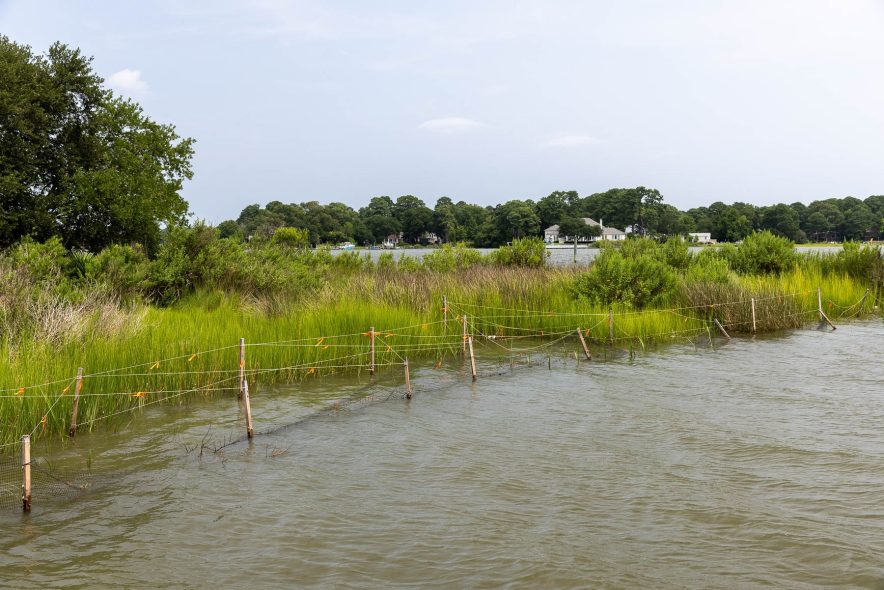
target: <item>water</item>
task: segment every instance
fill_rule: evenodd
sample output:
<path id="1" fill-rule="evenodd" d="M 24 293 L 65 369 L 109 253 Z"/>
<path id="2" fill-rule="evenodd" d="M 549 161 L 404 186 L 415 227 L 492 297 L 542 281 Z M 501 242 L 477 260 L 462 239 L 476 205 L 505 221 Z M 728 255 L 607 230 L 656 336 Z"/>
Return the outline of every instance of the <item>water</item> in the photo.
<path id="1" fill-rule="evenodd" d="M 416 248 L 414 249 L 375 250 L 363 250 L 357 251 L 362 255 L 368 255 L 375 263 L 379 256 L 385 252 L 391 253 L 396 260 L 404 256 L 422 259 L 424 255 L 435 251 L 435 249 L 425 248 Z M 548 262 L 553 265 L 560 266 L 572 264 L 574 260 L 574 252 L 572 247 L 557 247 L 548 249 L 549 255 Z M 601 250 L 596 248 L 579 247 L 577 251 L 577 264 L 587 264 L 594 260 Z M 816 252 L 830 254 L 841 250 L 841 245 L 835 246 L 818 246 L 814 247 L 796 246 L 796 250 L 801 253 Z M 495 249 L 477 248 L 482 254 L 488 254 Z M 690 247 L 691 251 L 698 252 L 704 248 L 701 247 Z M 333 250 L 332 255 L 338 255 L 345 251 L 339 250 Z"/>
<path id="2" fill-rule="evenodd" d="M 55 462 L 82 466 L 90 456 L 95 476 L 89 491 L 67 498 L 35 496 L 31 515 L 0 511 L 0 587 L 178 587 L 683 588 L 805 588 L 828 587 L 884 588 L 884 323 L 877 320 L 843 325 L 836 331 L 803 330 L 770 338 L 676 344 L 632 357 L 624 351 L 607 361 L 576 362 L 573 343 L 557 347 L 550 362 L 535 353 L 534 366 L 511 369 L 488 348 L 480 348 L 482 377 L 474 386 L 457 358 L 439 370 L 429 365 L 412 371 L 416 396 L 409 404 L 399 397 L 298 421 L 316 410 L 293 400 L 291 388 L 258 391 L 252 403 L 259 431 L 286 424 L 295 425 L 199 457 L 201 439 L 224 440 L 244 430 L 235 400 L 194 401 L 190 406 L 154 408 L 111 430 L 79 437 L 72 448 L 54 451 Z M 313 401 L 365 392 L 367 381 L 344 377 L 311 381 L 298 390 Z M 401 390 L 401 375 L 387 372 L 374 391 Z"/>

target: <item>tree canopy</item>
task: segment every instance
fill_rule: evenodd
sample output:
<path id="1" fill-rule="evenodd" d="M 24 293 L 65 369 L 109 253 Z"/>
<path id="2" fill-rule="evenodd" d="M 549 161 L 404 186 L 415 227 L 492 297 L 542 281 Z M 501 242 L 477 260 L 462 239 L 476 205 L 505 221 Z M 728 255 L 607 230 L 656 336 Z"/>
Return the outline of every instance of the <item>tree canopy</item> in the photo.
<path id="1" fill-rule="evenodd" d="M 179 137 L 173 126 L 154 123 L 134 101 L 122 99 L 103 87 L 103 80 L 92 70 L 92 59 L 63 44 L 55 42 L 44 55 L 35 54 L 30 48 L 0 36 L 0 225 L 0 246 L 6 246 L 27 236 L 42 241 L 58 235 L 66 247 L 97 251 L 112 243 L 138 243 L 153 252 L 159 244 L 161 226 L 182 224 L 189 207 L 179 194 L 184 180 L 192 178 L 193 139 Z"/>

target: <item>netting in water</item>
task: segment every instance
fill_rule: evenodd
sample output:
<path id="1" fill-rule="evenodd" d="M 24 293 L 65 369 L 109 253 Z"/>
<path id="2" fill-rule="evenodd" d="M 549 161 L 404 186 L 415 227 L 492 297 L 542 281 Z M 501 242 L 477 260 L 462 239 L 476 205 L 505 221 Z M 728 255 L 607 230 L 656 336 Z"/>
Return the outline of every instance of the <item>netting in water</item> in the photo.
<path id="1" fill-rule="evenodd" d="M 69 470 L 52 465 L 45 459 L 31 457 L 31 468 L 32 500 L 39 501 L 39 498 L 60 497 L 72 499 L 91 488 L 93 476 L 91 470 Z M 0 457 L 0 508 L 5 509 L 16 508 L 21 509 L 22 503 L 22 492 L 23 470 L 20 458 Z"/>

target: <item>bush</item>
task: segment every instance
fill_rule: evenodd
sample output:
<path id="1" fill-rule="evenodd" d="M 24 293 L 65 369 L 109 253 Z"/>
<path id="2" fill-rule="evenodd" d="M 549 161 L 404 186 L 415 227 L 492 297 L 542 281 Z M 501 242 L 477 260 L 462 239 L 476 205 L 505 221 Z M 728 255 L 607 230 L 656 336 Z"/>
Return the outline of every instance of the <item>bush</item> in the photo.
<path id="1" fill-rule="evenodd" d="M 751 233 L 736 249 L 731 260 L 731 267 L 740 274 L 780 274 L 793 268 L 798 260 L 798 256 L 794 248 L 794 243 L 789 239 L 777 236 L 769 231 Z"/>
<path id="2" fill-rule="evenodd" d="M 306 249 L 309 245 L 309 231 L 306 229 L 302 229 L 290 227 L 283 227 L 275 230 L 271 240 L 272 245 L 293 249 Z"/>
<path id="3" fill-rule="evenodd" d="M 376 267 L 378 271 L 391 271 L 396 269 L 396 263 L 392 252 L 384 252 L 379 255 L 376 263 Z"/>
<path id="4" fill-rule="evenodd" d="M 721 284 L 728 283 L 730 279 L 730 273 L 728 261 L 713 250 L 707 249 L 700 252 L 691 262 L 684 274 L 685 282 L 690 283 L 712 283 Z"/>
<path id="5" fill-rule="evenodd" d="M 546 265 L 546 259 L 549 254 L 543 240 L 539 238 L 518 238 L 513 240 L 511 245 L 503 246 L 491 253 L 490 259 L 493 263 L 505 266 L 542 267 Z"/>
<path id="6" fill-rule="evenodd" d="M 676 270 L 683 271 L 687 269 L 693 261 L 693 257 L 687 242 L 679 236 L 673 236 L 666 240 L 664 244 L 656 249 L 655 254 L 660 260 Z"/>
<path id="7" fill-rule="evenodd" d="M 462 270 L 476 265 L 482 263 L 482 254 L 476 250 L 469 248 L 464 243 L 459 243 L 455 246 L 447 244 L 423 256 L 423 265 L 425 269 L 437 272 L 452 272 L 456 270 Z"/>
<path id="8" fill-rule="evenodd" d="M 97 284 L 105 286 L 112 295 L 121 300 L 131 300 L 139 296 L 148 272 L 149 264 L 148 258 L 142 249 L 126 245 L 111 245 L 87 260 L 85 267 L 85 276 L 91 281 Z"/>
<path id="9" fill-rule="evenodd" d="M 597 259 L 590 271 L 579 276 L 575 281 L 572 288 L 575 295 L 579 298 L 584 298 L 603 304 L 623 303 L 638 308 L 653 304 L 662 303 L 669 299 L 675 291 L 677 276 L 673 269 L 653 256 L 646 254 L 630 257 L 625 256 L 617 250 L 606 249 Z"/>

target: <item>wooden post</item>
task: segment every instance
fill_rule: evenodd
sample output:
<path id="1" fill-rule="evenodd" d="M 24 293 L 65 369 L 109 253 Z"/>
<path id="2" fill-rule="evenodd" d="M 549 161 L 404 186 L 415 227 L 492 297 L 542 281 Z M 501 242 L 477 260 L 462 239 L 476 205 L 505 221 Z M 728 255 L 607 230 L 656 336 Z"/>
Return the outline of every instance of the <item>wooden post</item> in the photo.
<path id="1" fill-rule="evenodd" d="M 577 328 L 577 333 L 580 340 L 585 356 L 587 360 L 591 360 L 591 354 L 588 348 L 584 337 L 581 328 Z"/>
<path id="2" fill-rule="evenodd" d="M 240 338 L 239 363 L 239 378 L 240 382 L 238 396 L 241 400 L 243 398 L 246 386 L 247 388 L 245 377 L 245 343 L 244 338 Z"/>
<path id="3" fill-rule="evenodd" d="M 613 332 L 613 310 L 612 306 L 610 307 L 609 308 L 609 339 L 612 344 L 614 339 Z"/>
<path id="4" fill-rule="evenodd" d="M 467 341 L 467 316 L 464 314 L 462 317 L 462 352 L 465 356 L 466 353 Z"/>
<path id="5" fill-rule="evenodd" d="M 473 346 L 473 341 L 471 335 L 468 339 L 468 344 L 470 360 L 471 367 L 472 379 L 474 382 L 477 381 L 477 375 L 474 355 Z"/>
<path id="6" fill-rule="evenodd" d="M 253 424 L 252 419 L 248 381 L 245 379 L 243 390 L 243 399 L 246 416 L 247 436 L 250 440 L 253 436 Z"/>
<path id="7" fill-rule="evenodd" d="M 713 320 L 716 325 L 722 333 L 727 339 L 731 339 L 729 335 L 721 323 L 715 318 L 713 318 Z"/>
<path id="8" fill-rule="evenodd" d="M 31 508 L 31 467 L 30 444 L 30 435 L 22 435 L 22 506 L 24 512 L 29 512 Z"/>
<path id="9" fill-rule="evenodd" d="M 443 317 L 445 330 L 447 333 L 448 311 L 447 296 L 443 295 L 442 299 L 443 305 Z"/>
<path id="10" fill-rule="evenodd" d="M 69 436 L 71 437 L 75 436 L 77 428 L 78 412 L 78 404 L 82 386 L 82 374 L 83 370 L 81 366 L 77 372 L 72 411 L 71 425 L 69 431 Z"/>
<path id="11" fill-rule="evenodd" d="M 862 314 L 864 303 L 870 291 L 868 287 L 860 301 L 858 309 L 857 314 Z"/>
<path id="12" fill-rule="evenodd" d="M 577 238 L 575 235 L 574 239 L 573 256 L 573 263 L 576 264 L 577 262 Z"/>
<path id="13" fill-rule="evenodd" d="M 751 300 L 752 326 L 752 332 L 755 333 L 756 331 L 756 317 L 755 300 L 753 297 Z"/>
<path id="14" fill-rule="evenodd" d="M 818 309 L 820 316 L 820 322 L 824 321 L 834 330 L 836 329 L 835 325 L 832 323 L 823 310 L 821 299 L 821 290 L 822 289 L 818 288 Z"/>
<path id="15" fill-rule="evenodd" d="M 406 387 L 406 399 L 412 399 L 412 389 L 410 381 L 409 362 L 407 356 L 404 360 L 405 383 Z"/>
<path id="16" fill-rule="evenodd" d="M 373 375 L 375 371 L 375 330 L 373 325 L 370 329 L 370 355 L 369 372 Z"/>

